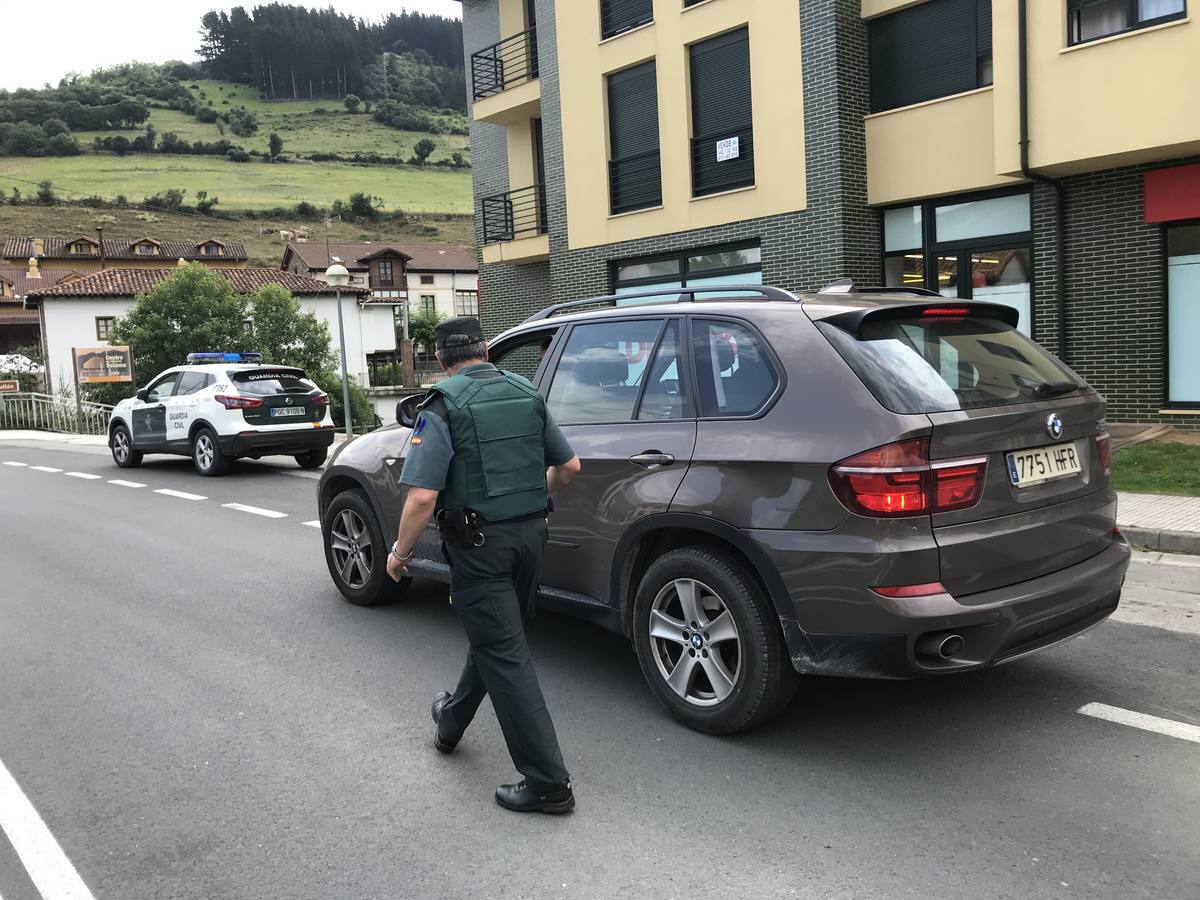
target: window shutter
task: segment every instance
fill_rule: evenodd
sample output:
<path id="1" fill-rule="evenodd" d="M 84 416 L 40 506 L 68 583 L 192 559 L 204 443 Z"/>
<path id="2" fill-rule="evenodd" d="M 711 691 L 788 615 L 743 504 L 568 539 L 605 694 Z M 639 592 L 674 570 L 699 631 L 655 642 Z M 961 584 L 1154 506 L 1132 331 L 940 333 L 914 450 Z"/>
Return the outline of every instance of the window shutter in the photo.
<path id="1" fill-rule="evenodd" d="M 691 46 L 689 51 L 690 63 L 692 126 L 691 154 L 693 195 L 700 196 L 754 184 L 753 113 L 748 30 L 744 28 Z"/>
<path id="2" fill-rule="evenodd" d="M 653 21 L 653 0 L 601 0 L 601 15 L 602 37 L 608 38 L 647 23 Z"/>
<path id="3" fill-rule="evenodd" d="M 991 51 L 992 41 L 992 0 L 976 0 L 976 48 L 978 56 L 983 56 Z"/>
<path id="4" fill-rule="evenodd" d="M 652 61 L 608 76 L 608 87 L 611 160 L 609 167 L 611 209 L 616 213 L 658 205 L 661 201 L 661 167 L 660 163 L 656 73 L 656 64 Z"/>
<path id="5" fill-rule="evenodd" d="M 977 23 L 976 0 L 933 0 L 923 4 L 869 21 L 869 46 L 872 112 L 921 102 L 977 88 L 976 42 L 984 25 Z M 986 8 L 988 42 L 990 45 L 990 3 L 983 2 L 979 5 Z"/>

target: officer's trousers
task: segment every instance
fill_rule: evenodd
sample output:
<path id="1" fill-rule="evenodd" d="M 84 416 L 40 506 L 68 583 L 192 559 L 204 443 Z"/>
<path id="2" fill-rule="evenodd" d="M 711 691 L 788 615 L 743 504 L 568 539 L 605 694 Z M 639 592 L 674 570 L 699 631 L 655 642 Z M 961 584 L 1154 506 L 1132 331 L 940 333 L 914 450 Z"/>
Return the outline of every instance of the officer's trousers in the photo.
<path id="1" fill-rule="evenodd" d="M 534 787 L 551 787 L 568 779 L 556 733 L 537 678 L 525 636 L 525 624 L 532 619 L 547 534 L 544 518 L 523 522 L 484 525 L 485 544 L 481 547 L 446 546 L 446 551 L 451 568 L 451 597 L 453 606 L 465 630 L 471 648 L 455 692 L 442 710 L 439 727 L 442 737 L 453 742 L 461 737 L 485 696 L 489 694 L 516 770 Z"/>

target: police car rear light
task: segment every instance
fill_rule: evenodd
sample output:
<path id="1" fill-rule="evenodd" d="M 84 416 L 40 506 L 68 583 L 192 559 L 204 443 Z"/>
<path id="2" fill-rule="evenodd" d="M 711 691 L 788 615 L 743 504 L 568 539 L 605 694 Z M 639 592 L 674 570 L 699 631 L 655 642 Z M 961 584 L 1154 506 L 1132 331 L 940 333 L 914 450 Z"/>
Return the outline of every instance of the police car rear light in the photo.
<path id="1" fill-rule="evenodd" d="M 263 406 L 263 400 L 246 397 L 226 395 L 216 395 L 214 399 L 219 402 L 227 409 L 233 410 L 238 409 L 253 409 Z"/>
<path id="2" fill-rule="evenodd" d="M 198 352 L 188 354 L 186 360 L 188 364 L 217 363 L 262 363 L 262 352 Z"/>
<path id="3" fill-rule="evenodd" d="M 313 397 L 311 402 L 315 405 L 320 406 L 329 406 L 329 395 L 323 393 Z"/>

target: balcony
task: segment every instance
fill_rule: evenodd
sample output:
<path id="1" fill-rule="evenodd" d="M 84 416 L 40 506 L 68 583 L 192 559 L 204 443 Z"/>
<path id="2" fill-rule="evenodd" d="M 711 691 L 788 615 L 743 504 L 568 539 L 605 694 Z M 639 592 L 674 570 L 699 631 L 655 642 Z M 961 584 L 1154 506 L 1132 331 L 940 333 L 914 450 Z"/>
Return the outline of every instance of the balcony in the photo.
<path id="1" fill-rule="evenodd" d="M 507 262 L 532 261 L 549 257 L 545 190 L 541 184 L 481 198 L 480 209 L 483 228 L 484 262 Z"/>
<path id="2" fill-rule="evenodd" d="M 753 131 L 749 125 L 741 129 L 733 129 L 716 134 L 693 138 L 691 144 L 693 196 L 699 197 L 755 185 Z"/>
<path id="3" fill-rule="evenodd" d="M 540 86 L 538 82 L 538 65 L 536 29 L 529 29 L 471 55 L 472 94 L 474 102 L 473 115 L 477 121 L 504 124 L 538 116 L 540 108 Z"/>

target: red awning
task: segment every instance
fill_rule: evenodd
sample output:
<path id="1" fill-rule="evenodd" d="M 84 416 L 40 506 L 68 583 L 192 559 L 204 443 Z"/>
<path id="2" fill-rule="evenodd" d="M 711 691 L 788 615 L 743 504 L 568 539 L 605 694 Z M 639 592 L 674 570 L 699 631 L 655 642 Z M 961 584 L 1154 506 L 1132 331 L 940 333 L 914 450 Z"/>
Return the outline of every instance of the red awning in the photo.
<path id="1" fill-rule="evenodd" d="M 1200 163 L 1152 170 L 1144 174 L 1144 221 L 1148 224 L 1191 219 L 1200 219 Z"/>

